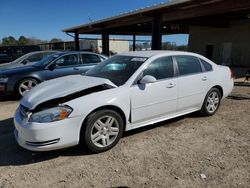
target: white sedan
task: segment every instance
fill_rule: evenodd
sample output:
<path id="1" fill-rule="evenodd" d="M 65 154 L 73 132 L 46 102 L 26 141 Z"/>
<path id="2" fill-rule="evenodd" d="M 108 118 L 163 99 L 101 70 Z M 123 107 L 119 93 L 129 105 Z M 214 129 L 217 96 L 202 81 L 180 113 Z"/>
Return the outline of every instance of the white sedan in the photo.
<path id="1" fill-rule="evenodd" d="M 198 111 L 205 116 L 213 115 L 218 109 L 222 99 L 229 95 L 233 87 L 233 81 L 232 74 L 229 68 L 224 66 L 219 66 L 202 56 L 197 54 L 185 52 L 163 51 L 143 51 L 139 52 L 130 52 L 114 56 L 105 61 L 89 71 L 84 75 L 76 75 L 68 76 L 44 82 L 34 88 L 22 98 L 21 103 L 16 112 L 14 120 L 15 126 L 15 136 L 19 145 L 29 150 L 40 151 L 53 150 L 72 146 L 82 143 L 94 152 L 103 152 L 115 146 L 121 137 L 124 131 L 127 131 L 152 124 L 186 114 Z"/>

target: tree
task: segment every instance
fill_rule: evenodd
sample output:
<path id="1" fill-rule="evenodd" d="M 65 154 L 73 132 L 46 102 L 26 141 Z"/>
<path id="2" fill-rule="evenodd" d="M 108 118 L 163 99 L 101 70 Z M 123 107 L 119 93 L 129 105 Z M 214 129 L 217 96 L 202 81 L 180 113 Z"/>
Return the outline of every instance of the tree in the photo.
<path id="1" fill-rule="evenodd" d="M 181 46 L 177 46 L 177 50 L 182 51 L 188 51 L 188 46 L 186 45 L 179 45 Z"/>
<path id="2" fill-rule="evenodd" d="M 32 38 L 28 38 L 28 42 L 29 40 L 28 45 L 35 45 L 43 43 L 43 41 L 34 37 L 30 37 Z"/>
<path id="3" fill-rule="evenodd" d="M 50 43 L 53 43 L 62 42 L 62 40 L 58 38 L 54 38 L 50 40 Z"/>
<path id="4" fill-rule="evenodd" d="M 28 39 L 24 36 L 20 36 L 18 42 L 19 45 L 25 45 L 29 44 L 29 39 Z"/>
<path id="5" fill-rule="evenodd" d="M 10 37 L 5 37 L 2 39 L 2 43 L 3 47 L 4 45 L 8 46 L 13 45 L 17 45 L 17 41 L 16 40 L 13 36 L 8 36 Z"/>

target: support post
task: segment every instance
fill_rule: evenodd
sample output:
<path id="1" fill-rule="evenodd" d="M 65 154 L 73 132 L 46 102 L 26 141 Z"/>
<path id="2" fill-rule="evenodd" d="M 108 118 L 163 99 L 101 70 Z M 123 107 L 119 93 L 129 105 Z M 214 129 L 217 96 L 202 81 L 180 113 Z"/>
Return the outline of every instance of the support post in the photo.
<path id="1" fill-rule="evenodd" d="M 133 38 L 133 51 L 137 50 L 136 49 L 136 35 L 134 33 Z"/>
<path id="2" fill-rule="evenodd" d="M 151 45 L 152 50 L 161 50 L 162 42 L 162 17 L 161 15 L 157 15 L 153 17 L 152 26 L 152 47 Z"/>
<path id="3" fill-rule="evenodd" d="M 75 38 L 74 36 L 75 42 L 75 51 L 79 51 L 80 50 L 79 41 L 79 34 L 77 33 L 75 33 Z"/>
<path id="4" fill-rule="evenodd" d="M 102 54 L 109 56 L 109 35 L 106 29 L 104 27 L 102 30 Z"/>
<path id="5" fill-rule="evenodd" d="M 67 43 L 63 42 L 63 46 L 64 52 L 66 49 L 66 44 Z"/>

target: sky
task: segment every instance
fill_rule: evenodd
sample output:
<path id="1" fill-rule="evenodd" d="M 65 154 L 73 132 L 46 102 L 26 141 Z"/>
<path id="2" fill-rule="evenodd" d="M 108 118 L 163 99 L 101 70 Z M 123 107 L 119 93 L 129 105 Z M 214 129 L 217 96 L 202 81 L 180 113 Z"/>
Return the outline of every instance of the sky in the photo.
<path id="1" fill-rule="evenodd" d="M 26 37 L 34 37 L 43 40 L 49 40 L 53 38 L 60 38 L 67 41 L 72 40 L 72 38 L 63 33 L 62 29 L 87 23 L 108 17 L 118 15 L 118 14 L 156 4 L 167 1 L 161 0 L 127 0 L 123 1 L 119 0 L 50 0 L 0 0 L 0 41 L 3 37 L 12 36 L 18 38 L 22 35 Z M 188 35 L 172 35 L 170 36 L 163 37 L 163 41 L 174 42 L 178 45 L 187 44 L 188 40 Z M 139 37 L 138 39 L 149 39 L 147 38 Z M 80 37 L 89 37 L 85 35 Z M 122 36 L 119 38 L 127 38 Z"/>

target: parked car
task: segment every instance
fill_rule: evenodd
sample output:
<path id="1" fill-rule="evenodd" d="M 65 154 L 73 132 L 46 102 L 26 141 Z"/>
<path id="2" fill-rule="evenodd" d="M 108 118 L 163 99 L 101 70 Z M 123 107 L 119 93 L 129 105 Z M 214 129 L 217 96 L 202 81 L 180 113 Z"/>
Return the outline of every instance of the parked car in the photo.
<path id="1" fill-rule="evenodd" d="M 80 74 L 84 73 L 88 70 L 107 58 L 107 57 L 100 55 L 92 53 L 86 52 L 59 52 L 54 54 L 50 55 L 38 62 L 34 64 L 27 66 L 19 67 L 12 69 L 0 70 L 0 93 L 3 95 L 11 94 L 15 93 L 22 96 L 31 89 L 41 82 L 63 76 L 76 74 Z"/>
<path id="2" fill-rule="evenodd" d="M 229 68 L 224 66 L 217 65 L 206 58 L 197 54 L 184 52 L 158 51 L 144 51 L 140 52 L 132 52 L 116 55 L 101 63 L 83 75 L 68 76 L 45 82 L 37 86 L 24 96 L 16 112 L 14 120 L 15 124 L 15 136 L 19 145 L 29 150 L 42 151 L 53 150 L 76 145 L 83 142 L 88 148 L 94 152 L 103 152 L 115 146 L 121 137 L 123 132 L 193 112 L 200 111 L 203 116 L 210 116 L 215 114 L 219 107 L 222 99 L 229 95 L 233 87 L 233 79 Z"/>
<path id="3" fill-rule="evenodd" d="M 41 60 L 47 56 L 55 53 L 59 51 L 54 51 L 50 50 L 48 51 L 41 51 L 31 52 L 24 55 L 13 61 L 8 63 L 0 64 L 0 70 L 3 70 L 15 68 L 19 67 L 33 64 Z"/>
<path id="4" fill-rule="evenodd" d="M 39 46 L 35 45 L 26 45 L 24 46 L 0 46 L 0 64 L 9 62 L 13 61 L 18 58 L 22 56 L 27 53 L 35 51 L 39 51 L 41 50 Z"/>

